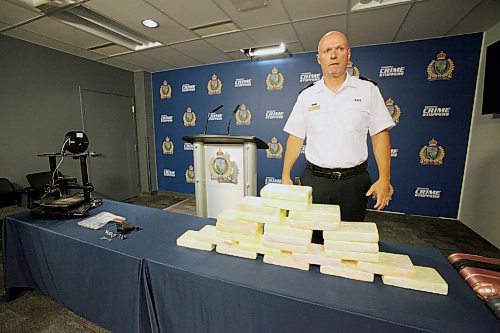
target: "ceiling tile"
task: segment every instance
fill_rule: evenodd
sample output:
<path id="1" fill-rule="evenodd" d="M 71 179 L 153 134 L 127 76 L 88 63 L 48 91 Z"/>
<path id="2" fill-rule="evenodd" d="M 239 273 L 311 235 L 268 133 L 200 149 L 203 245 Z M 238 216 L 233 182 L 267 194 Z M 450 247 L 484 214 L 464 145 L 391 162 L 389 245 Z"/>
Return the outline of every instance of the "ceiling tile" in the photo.
<path id="1" fill-rule="evenodd" d="M 202 63 L 185 54 L 177 51 L 170 47 L 160 47 L 158 48 L 152 49 L 144 51 L 142 53 L 151 57 L 155 58 L 172 65 L 176 67 L 186 67 L 198 65 Z"/>
<path id="2" fill-rule="evenodd" d="M 269 45 L 278 44 L 282 42 L 291 42 L 298 41 L 298 37 L 295 33 L 291 24 L 286 24 L 282 25 L 279 25 L 268 27 L 249 30 L 245 31 L 257 44 L 259 46 L 265 46 Z"/>
<path id="3" fill-rule="evenodd" d="M 0 21 L 0 30 L 5 29 L 5 28 L 10 27 L 10 25 Z"/>
<path id="4" fill-rule="evenodd" d="M 36 44 L 40 45 L 57 50 L 92 60 L 95 60 L 102 57 L 90 51 L 50 38 L 38 34 L 21 28 L 17 28 L 8 31 L 4 33 L 4 34 Z"/>
<path id="5" fill-rule="evenodd" d="M 212 1 L 220 5 L 238 27 L 242 29 L 246 29 L 255 27 L 259 27 L 279 23 L 287 23 L 289 20 L 285 10 L 281 4 L 281 2 L 276 0 L 268 1 L 268 5 L 265 7 L 242 12 L 238 11 L 231 0 L 214 0 Z"/>
<path id="6" fill-rule="evenodd" d="M 46 17 L 45 17 L 21 26 L 24 30 L 28 30 L 32 32 L 76 46 L 83 48 L 88 48 L 108 43 L 108 41 L 68 25 Z"/>
<path id="7" fill-rule="evenodd" d="M 169 44 L 192 39 L 197 37 L 194 33 L 180 25 L 160 11 L 146 2 L 139 0 L 93 0 L 86 3 L 85 6 L 113 20 L 121 23 L 134 30 L 152 38 L 164 44 Z M 158 28 L 148 28 L 142 25 L 141 20 L 148 18 L 156 21 L 160 24 Z"/>
<path id="8" fill-rule="evenodd" d="M 236 60 L 247 60 L 248 58 L 247 56 L 240 51 L 238 50 L 239 51 L 234 51 L 226 52 L 226 56 L 227 54 L 231 59 Z"/>
<path id="9" fill-rule="evenodd" d="M 323 18 L 303 21 L 293 23 L 299 37 L 300 41 L 304 48 L 304 51 L 316 51 L 319 40 L 328 32 L 333 30 L 342 32 L 346 32 L 346 15 L 340 15 Z"/>
<path id="10" fill-rule="evenodd" d="M 222 52 L 205 41 L 201 40 L 197 40 L 195 41 L 186 42 L 173 45 L 171 47 L 201 62 L 206 64 L 227 61 L 233 59 Z"/>
<path id="11" fill-rule="evenodd" d="M 354 46 L 385 43 L 392 41 L 398 30 L 404 18 L 410 7 L 410 3 L 405 5 L 395 6 L 380 9 L 363 11 L 351 13 L 348 22 L 348 37 L 350 46 Z M 368 31 L 371 33 L 366 33 Z"/>
<path id="12" fill-rule="evenodd" d="M 136 52 L 128 54 L 112 57 L 115 59 L 124 61 L 142 67 L 151 71 L 165 70 L 166 69 L 174 67 L 170 64 L 155 58 L 145 55 L 144 52 Z"/>
<path id="13" fill-rule="evenodd" d="M 304 49 L 300 43 L 296 42 L 294 43 L 288 43 L 286 46 L 288 51 L 292 54 L 304 52 Z"/>
<path id="14" fill-rule="evenodd" d="M 222 35 L 206 38 L 208 42 L 224 52 L 232 51 L 257 46 L 255 42 L 250 39 L 244 32 L 237 32 L 235 33 L 230 33 Z"/>
<path id="15" fill-rule="evenodd" d="M 338 0 L 334 1 L 328 0 L 310 0 L 306 1 L 288 0 L 282 0 L 283 3 L 289 15 L 292 20 L 297 20 L 337 14 L 343 14 L 347 12 L 348 2 L 347 0 Z"/>
<path id="16" fill-rule="evenodd" d="M 476 7 L 462 20 L 453 28 L 447 34 L 461 34 L 473 32 L 479 32 L 486 31 L 492 27 L 500 22 L 500 1 L 496 0 L 484 0 Z"/>
<path id="17" fill-rule="evenodd" d="M 229 17 L 216 5 L 213 2 L 205 0 L 191 0 L 187 1 L 169 0 L 148 0 L 148 2 L 154 5 L 164 13 L 184 26 L 189 28 L 211 24 L 229 19 Z"/>
<path id="18" fill-rule="evenodd" d="M 98 60 L 98 62 L 109 65 L 119 68 L 135 72 L 138 71 L 152 71 L 148 69 L 143 67 L 120 60 L 113 58 L 108 58 L 104 59 Z"/>
<path id="19" fill-rule="evenodd" d="M 431 0 L 427 1 L 417 2 L 413 4 L 395 39 L 397 41 L 401 41 L 427 38 L 444 35 L 453 27 L 473 8 L 482 0 Z"/>
<path id="20" fill-rule="evenodd" d="M 0 21 L 10 25 L 15 25 L 36 17 L 41 16 L 41 14 L 35 11 L 31 11 L 15 4 L 2 0 L 0 0 Z"/>

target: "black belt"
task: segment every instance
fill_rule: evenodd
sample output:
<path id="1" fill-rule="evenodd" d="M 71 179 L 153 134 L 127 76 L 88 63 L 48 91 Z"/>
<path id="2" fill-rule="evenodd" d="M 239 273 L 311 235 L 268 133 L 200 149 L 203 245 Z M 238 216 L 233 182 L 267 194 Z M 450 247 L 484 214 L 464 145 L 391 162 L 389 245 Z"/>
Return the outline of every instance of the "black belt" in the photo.
<path id="1" fill-rule="evenodd" d="M 311 163 L 306 160 L 306 164 L 308 168 L 312 171 L 315 176 L 318 176 L 333 179 L 337 179 L 349 177 L 362 173 L 367 169 L 367 161 L 365 161 L 361 164 L 354 167 L 348 168 L 332 168 L 334 169 L 320 167 Z"/>

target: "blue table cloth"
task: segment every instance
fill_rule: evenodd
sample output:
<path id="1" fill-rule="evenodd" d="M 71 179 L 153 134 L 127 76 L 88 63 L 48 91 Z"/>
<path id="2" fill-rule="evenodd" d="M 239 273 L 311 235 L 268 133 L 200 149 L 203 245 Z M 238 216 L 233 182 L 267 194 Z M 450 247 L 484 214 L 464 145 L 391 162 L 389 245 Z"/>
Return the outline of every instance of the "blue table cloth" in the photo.
<path id="1" fill-rule="evenodd" d="M 377 276 L 374 283 L 362 282 L 320 274 L 318 267 L 312 267 L 308 272 L 264 264 L 260 257 L 256 260 L 241 259 L 212 252 L 205 252 L 176 247 L 174 237 L 145 261 L 146 298 L 153 332 L 419 332 L 500 332 L 500 325 L 486 307 L 474 294 L 453 268 L 436 249 L 381 243 L 381 251 L 408 254 L 416 265 L 434 267 L 449 284 L 449 294 L 445 296 L 387 286 Z"/>
<path id="2" fill-rule="evenodd" d="M 54 221 L 33 219 L 26 213 L 11 215 L 4 224 L 4 256 L 5 286 L 7 291 L 22 287 L 34 288 L 87 319 L 115 332 L 344 332 L 348 331 L 393 332 L 419 331 L 434 332 L 500 332 L 498 322 L 441 254 L 435 249 L 385 243 L 380 243 L 382 251 L 408 254 L 416 265 L 429 266 L 437 269 L 449 285 L 449 296 L 437 295 L 383 285 L 378 276 L 373 284 L 320 274 L 318 267 L 303 271 L 264 264 L 261 257 L 256 260 L 241 259 L 212 252 L 199 251 L 176 246 L 176 239 L 188 229 L 197 230 L 207 224 L 215 224 L 214 220 L 185 215 L 109 201 L 105 201 L 103 206 L 90 212 L 94 215 L 103 210 L 126 217 L 128 222 L 141 226 L 143 230 L 133 233 L 124 241 L 115 238 L 111 243 L 100 239 L 106 227 L 98 231 L 83 228 L 77 225 L 78 220 Z"/>

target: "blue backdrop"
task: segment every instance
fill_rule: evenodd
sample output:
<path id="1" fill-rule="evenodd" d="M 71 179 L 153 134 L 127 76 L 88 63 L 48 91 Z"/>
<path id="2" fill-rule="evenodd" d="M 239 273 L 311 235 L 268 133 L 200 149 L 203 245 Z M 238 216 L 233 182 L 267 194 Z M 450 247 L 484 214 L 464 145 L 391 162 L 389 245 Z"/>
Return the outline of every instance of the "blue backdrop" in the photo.
<path id="1" fill-rule="evenodd" d="M 391 130 L 393 199 L 386 210 L 421 215 L 457 218 L 471 119 L 482 34 L 470 34 L 444 38 L 353 48 L 349 72 L 375 80 L 397 125 Z M 207 134 L 225 134 L 229 120 L 236 105 L 242 105 L 232 121 L 231 135 L 254 135 L 266 142 L 273 143 L 271 150 L 258 150 L 258 192 L 267 182 L 280 182 L 287 133 L 282 130 L 302 87 L 320 78 L 320 68 L 316 60 L 316 52 L 311 52 L 278 59 L 251 61 L 241 61 L 153 73 L 154 115 L 156 151 L 159 190 L 195 193 L 188 168 L 193 165 L 192 146 L 182 140 L 182 136 L 202 133 L 207 123 Z M 375 160 L 370 150 L 369 169 L 373 182 L 378 176 Z M 294 168 L 292 178 L 299 175 L 306 161 L 302 154 Z M 221 104 L 225 106 L 207 121 L 209 112 Z"/>

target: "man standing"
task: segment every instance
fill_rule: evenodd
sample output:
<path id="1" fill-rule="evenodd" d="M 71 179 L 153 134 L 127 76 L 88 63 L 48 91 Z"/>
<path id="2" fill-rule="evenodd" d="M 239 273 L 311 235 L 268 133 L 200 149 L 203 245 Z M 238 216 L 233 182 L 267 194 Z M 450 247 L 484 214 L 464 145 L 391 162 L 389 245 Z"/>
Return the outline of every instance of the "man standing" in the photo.
<path id="1" fill-rule="evenodd" d="M 305 138 L 307 137 L 305 155 L 307 165 L 300 177 L 302 185 L 313 186 L 313 203 L 340 204 L 342 221 L 364 221 L 368 197 L 374 194 L 378 197 L 374 208 L 381 210 L 388 205 L 390 198 L 390 139 L 388 130 L 395 125 L 388 111 L 378 88 L 371 82 L 353 77 L 346 72 L 351 53 L 346 36 L 339 32 L 333 31 L 324 35 L 318 45 L 317 60 L 321 67 L 323 75 L 322 79 L 300 93 L 284 129 L 289 135 L 287 142 L 282 174 L 282 184 L 292 184 L 290 173 L 299 155 Z M 369 131 L 379 174 L 378 180 L 372 184 L 366 168 L 367 164 L 368 150 L 366 140 Z"/>

